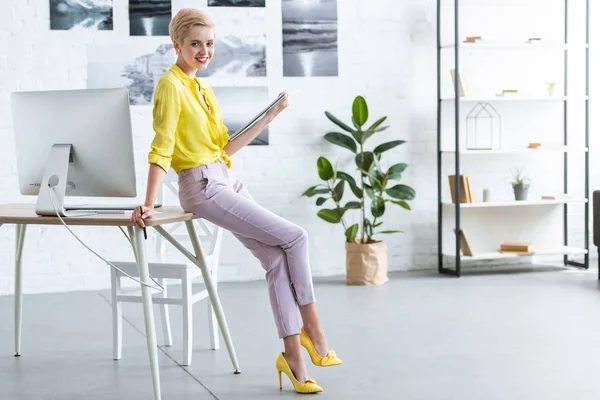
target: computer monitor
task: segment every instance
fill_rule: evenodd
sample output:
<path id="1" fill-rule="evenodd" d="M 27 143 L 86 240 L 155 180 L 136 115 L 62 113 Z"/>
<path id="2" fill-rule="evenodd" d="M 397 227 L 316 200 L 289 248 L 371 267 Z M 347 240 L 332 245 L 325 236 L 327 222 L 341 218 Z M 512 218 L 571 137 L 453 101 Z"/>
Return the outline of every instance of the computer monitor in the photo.
<path id="1" fill-rule="evenodd" d="M 65 205 L 64 196 L 106 197 L 136 197 L 136 178 L 128 91 L 124 88 L 106 89 L 92 89 L 16 92 L 12 94 L 12 106 L 17 155 L 17 163 L 20 192 L 24 195 L 37 195 L 36 214 L 54 216 L 58 213 L 62 216 L 72 216 L 72 211 L 83 207 Z"/>

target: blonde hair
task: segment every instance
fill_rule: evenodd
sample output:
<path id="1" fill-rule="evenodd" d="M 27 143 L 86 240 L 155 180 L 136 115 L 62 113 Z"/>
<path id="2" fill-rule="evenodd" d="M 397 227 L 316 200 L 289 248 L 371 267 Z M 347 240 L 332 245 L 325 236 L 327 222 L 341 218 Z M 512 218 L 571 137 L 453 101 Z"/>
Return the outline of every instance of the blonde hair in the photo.
<path id="1" fill-rule="evenodd" d="M 193 26 L 197 26 L 214 27 L 214 23 L 210 17 L 205 11 L 193 8 L 183 8 L 177 12 L 175 16 L 171 20 L 169 24 L 169 34 L 172 40 L 182 44 L 185 38 Z"/>

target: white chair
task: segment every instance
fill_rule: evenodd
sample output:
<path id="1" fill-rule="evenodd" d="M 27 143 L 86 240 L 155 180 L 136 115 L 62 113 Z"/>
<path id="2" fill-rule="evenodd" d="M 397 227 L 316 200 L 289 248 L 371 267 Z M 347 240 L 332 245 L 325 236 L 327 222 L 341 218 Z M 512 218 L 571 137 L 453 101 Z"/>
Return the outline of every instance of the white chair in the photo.
<path id="1" fill-rule="evenodd" d="M 156 252 L 157 262 L 149 262 L 149 274 L 166 290 L 153 296 L 153 303 L 159 305 L 163 337 L 165 346 L 173 346 L 168 305 L 181 305 L 183 312 L 183 354 L 182 365 L 191 365 L 192 349 L 193 324 L 192 307 L 196 302 L 208 298 L 208 290 L 202 290 L 196 293 L 192 293 L 192 280 L 202 273 L 197 266 L 190 263 L 173 263 L 165 261 L 165 239 L 160 235 L 156 234 Z M 118 361 L 122 355 L 122 302 L 141 302 L 141 295 L 123 294 L 121 287 L 121 278 L 125 275 L 111 267 L 111 286 L 113 317 L 113 358 Z M 222 229 L 203 220 L 198 219 L 194 221 L 205 255 L 206 262 L 209 267 L 214 285 L 217 287 L 218 275 L 218 267 L 222 237 Z M 208 309 L 208 324 L 211 346 L 213 350 L 219 349 L 219 334 L 217 320 L 210 301 L 207 299 Z M 168 225 L 167 232 L 179 242 L 190 241 L 184 223 Z M 178 196 L 177 177 L 171 169 L 165 177 L 164 185 L 168 188 L 172 195 Z M 134 277 L 139 277 L 137 266 L 135 262 L 117 262 L 112 263 L 126 273 Z M 168 297 L 167 290 L 167 280 L 178 280 L 181 285 L 181 297 Z M 162 188 L 159 199 L 165 205 Z"/>

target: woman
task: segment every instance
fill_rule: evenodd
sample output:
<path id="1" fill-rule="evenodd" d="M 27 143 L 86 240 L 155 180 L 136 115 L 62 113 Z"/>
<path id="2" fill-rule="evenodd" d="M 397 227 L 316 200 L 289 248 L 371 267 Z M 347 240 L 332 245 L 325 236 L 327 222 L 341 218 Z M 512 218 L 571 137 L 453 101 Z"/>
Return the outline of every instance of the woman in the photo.
<path id="1" fill-rule="evenodd" d="M 258 123 L 231 142 L 218 105 L 211 87 L 200 81 L 195 75 L 198 70 L 205 70 L 214 54 L 214 24 L 205 12 L 195 9 L 182 9 L 173 18 L 168 28 L 177 56 L 177 61 L 159 80 L 154 94 L 153 125 L 155 133 L 148 159 L 150 165 L 145 203 L 132 214 L 132 221 L 144 228 L 144 218 L 152 218 L 154 202 L 166 172 L 172 167 L 178 174 L 180 203 L 183 209 L 230 231 L 260 260 L 266 272 L 271 304 L 279 336 L 284 342 L 284 352 L 277 355 L 276 364 L 281 386 L 281 371 L 288 375 L 298 393 L 311 393 L 323 391 L 315 381 L 308 378 L 301 352 L 301 345 L 306 348 L 314 364 L 320 366 L 334 366 L 342 363 L 333 351 L 329 351 L 325 335 L 317 314 L 308 257 L 308 238 L 305 230 L 258 205 L 240 182 L 231 178 L 228 172 L 230 157 L 251 142 L 288 104 L 286 99 L 270 110 Z M 297 306 L 302 317 L 303 327 L 298 326 Z"/>

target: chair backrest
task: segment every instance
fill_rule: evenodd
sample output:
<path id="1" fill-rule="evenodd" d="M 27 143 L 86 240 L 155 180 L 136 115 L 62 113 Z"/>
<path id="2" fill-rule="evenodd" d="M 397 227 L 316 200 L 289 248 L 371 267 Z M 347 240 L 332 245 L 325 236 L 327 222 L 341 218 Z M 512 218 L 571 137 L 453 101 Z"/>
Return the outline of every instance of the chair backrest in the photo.
<path id="1" fill-rule="evenodd" d="M 206 256 L 212 256 L 217 263 L 220 253 L 222 237 L 222 228 L 209 222 L 199 218 L 194 220 L 194 222 L 199 239 L 202 243 Z M 163 205 L 178 204 L 178 177 L 174 170 L 170 169 L 164 178 L 163 186 L 159 192 L 159 199 Z M 179 242 L 189 242 L 189 236 L 184 223 L 177 223 L 166 226 L 166 230 Z M 165 249 L 165 240 L 162 236 L 157 234 L 156 237 L 156 255 L 159 261 L 164 261 Z"/>

